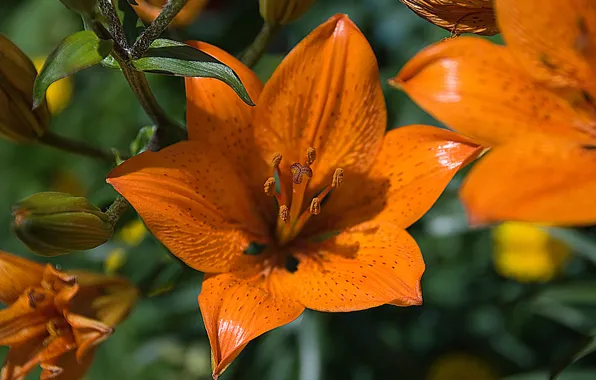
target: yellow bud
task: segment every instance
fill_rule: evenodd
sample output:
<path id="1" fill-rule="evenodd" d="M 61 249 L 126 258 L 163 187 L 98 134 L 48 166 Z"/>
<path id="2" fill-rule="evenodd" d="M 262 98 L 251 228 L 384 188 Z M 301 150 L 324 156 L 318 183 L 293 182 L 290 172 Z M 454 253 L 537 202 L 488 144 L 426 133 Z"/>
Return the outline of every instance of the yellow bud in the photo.
<path id="1" fill-rule="evenodd" d="M 50 117 L 46 101 L 33 111 L 32 109 L 33 86 L 37 73 L 32 62 L 18 47 L 5 37 L 0 34 L 0 136 L 12 142 L 23 143 L 33 142 L 43 135 L 49 126 Z"/>
<path id="2" fill-rule="evenodd" d="M 419 16 L 434 24 L 455 34 L 468 33 L 473 33 L 483 35 L 493 35 L 499 33 L 498 27 L 496 21 L 493 6 L 493 0 L 400 0 Z"/>
<path id="3" fill-rule="evenodd" d="M 12 211 L 14 218 L 13 228 L 18 238 L 34 253 L 45 256 L 55 256 L 82 250 L 92 249 L 107 242 L 113 234 L 113 227 L 107 215 L 84 198 L 80 197 L 75 197 L 70 194 L 51 192 L 33 194 L 13 206 Z"/>
<path id="4" fill-rule="evenodd" d="M 50 85 L 46 92 L 46 100 L 51 114 L 56 115 L 63 111 L 71 101 L 73 92 L 73 82 L 72 77 L 66 77 L 55 82 Z M 38 71 L 42 68 L 45 61 L 45 58 L 38 57 L 33 60 L 35 66 Z"/>
<path id="5" fill-rule="evenodd" d="M 289 23 L 301 17 L 313 4 L 315 0 L 259 0 L 260 13 L 264 20 L 269 23 L 275 25 L 281 25 Z"/>

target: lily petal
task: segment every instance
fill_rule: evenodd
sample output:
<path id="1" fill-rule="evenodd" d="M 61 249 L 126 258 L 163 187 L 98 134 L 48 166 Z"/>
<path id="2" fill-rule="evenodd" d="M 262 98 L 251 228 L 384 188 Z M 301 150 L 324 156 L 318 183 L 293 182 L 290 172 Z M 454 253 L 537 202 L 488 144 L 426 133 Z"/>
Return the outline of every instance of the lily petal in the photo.
<path id="1" fill-rule="evenodd" d="M 295 276 L 296 292 L 301 303 L 310 309 L 322 311 L 343 312 L 367 309 L 385 304 L 401 306 L 421 305 L 422 301 L 420 286 L 420 280 L 425 268 L 421 253 L 414 239 L 402 227 L 389 223 L 384 223 L 373 226 L 366 224 L 355 227 L 331 239 L 312 247 L 310 251 L 298 255 L 299 263 Z"/>
<path id="2" fill-rule="evenodd" d="M 314 174 L 308 186 L 317 190 L 331 182 L 334 169 L 342 167 L 347 175 L 364 173 L 369 169 L 380 146 L 386 126 L 386 108 L 380 84 L 376 58 L 367 40 L 353 22 L 345 15 L 336 15 L 315 29 L 288 54 L 267 83 L 259 99 L 255 119 L 256 137 L 263 148 L 266 160 L 270 160 L 275 151 L 283 154 L 282 171 L 290 174 L 289 166 L 296 162 L 301 163 L 305 161 L 307 148 L 312 147 L 316 148 L 317 158 L 312 167 Z"/>
<path id="3" fill-rule="evenodd" d="M 7 355 L 3 366 L 0 372 L 0 379 L 5 380 L 14 380 L 19 378 L 23 374 L 22 368 L 29 362 L 30 358 L 34 357 L 39 350 L 43 347 L 40 341 L 34 340 L 21 344 L 12 345 Z"/>
<path id="4" fill-rule="evenodd" d="M 92 363 L 94 355 L 94 352 L 90 352 L 79 361 L 78 361 L 73 350 L 66 353 L 54 359 L 45 361 L 41 363 L 42 373 L 40 380 L 82 380 Z"/>
<path id="5" fill-rule="evenodd" d="M 191 24 L 205 5 L 206 5 L 207 0 L 189 0 L 185 6 L 183 7 L 172 21 L 170 25 L 174 26 L 181 27 Z M 139 18 L 148 23 L 152 22 L 161 12 L 163 7 L 154 4 L 157 2 L 154 0 L 137 0 L 135 4 L 132 5 Z M 165 7 L 166 0 L 162 1 L 162 2 Z"/>
<path id="6" fill-rule="evenodd" d="M 498 21 L 508 48 L 514 53 L 529 75 L 549 86 L 561 87 L 584 88 L 594 99 L 596 96 L 596 73 L 594 69 L 596 62 L 596 3 L 591 0 L 571 0 L 559 1 L 529 0 L 520 1 L 512 0 L 496 0 L 495 4 Z"/>
<path id="7" fill-rule="evenodd" d="M 596 223 L 596 201 L 593 196 L 596 191 L 596 179 L 593 174 L 596 170 L 596 146 L 575 144 L 553 139 L 536 140 L 516 142 L 496 148 L 479 162 L 468 175 L 461 189 L 461 196 L 472 224 L 483 224 L 505 220 L 511 220 L 562 225 L 587 225 Z"/>
<path id="8" fill-rule="evenodd" d="M 294 298 L 289 281 L 291 274 L 284 270 L 274 269 L 266 276 L 259 276 L 251 278 L 230 274 L 206 275 L 198 299 L 205 326 L 211 343 L 212 355 L 213 375 L 216 379 L 231 363 L 248 343 L 260 335 L 277 327 L 287 324 L 294 320 L 303 312 L 304 308 Z"/>
<path id="9" fill-rule="evenodd" d="M 42 282 L 44 267 L 35 262 L 1 251 L 0 252 L 0 302 L 7 304 L 11 304 L 29 287 L 38 285 Z"/>
<path id="10" fill-rule="evenodd" d="M 533 81 L 520 66 L 508 49 L 480 38 L 463 37 L 434 44 L 421 52 L 408 62 L 391 83 L 402 89 L 421 107 L 450 128 L 462 133 L 484 145 L 497 145 L 516 139 L 541 134 L 584 141 L 591 140 L 596 134 L 593 121 L 585 114 L 574 108 L 570 102 Z"/>
<path id="11" fill-rule="evenodd" d="M 234 169 L 218 147 L 201 146 L 201 151 L 194 142 L 181 142 L 157 152 L 145 152 L 128 160 L 113 170 L 109 175 L 107 181 L 132 204 L 152 232 L 171 252 L 193 268 L 205 272 L 226 271 L 235 257 L 242 255 L 252 241 L 266 242 L 268 230 L 259 213 L 254 211 L 250 196 L 242 181 L 234 173 Z"/>
<path id="12" fill-rule="evenodd" d="M 407 228 L 430 209 L 458 170 L 477 157 L 483 149 L 466 138 L 448 130 L 427 126 L 413 125 L 394 129 L 387 133 L 381 150 L 373 166 L 367 176 L 353 178 L 346 176 L 342 185 L 331 194 L 328 203 L 323 206 L 320 214 L 309 221 L 307 232 L 311 234 L 340 230 L 372 219 L 388 221 L 403 228 Z"/>
<path id="13" fill-rule="evenodd" d="M 46 324 L 48 320 L 48 314 L 51 315 L 53 308 L 53 298 L 51 292 L 42 288 L 28 288 L 15 302 L 5 309 L 0 310 L 0 346 L 8 346 L 22 344 L 32 339 L 43 335 L 47 332 Z"/>

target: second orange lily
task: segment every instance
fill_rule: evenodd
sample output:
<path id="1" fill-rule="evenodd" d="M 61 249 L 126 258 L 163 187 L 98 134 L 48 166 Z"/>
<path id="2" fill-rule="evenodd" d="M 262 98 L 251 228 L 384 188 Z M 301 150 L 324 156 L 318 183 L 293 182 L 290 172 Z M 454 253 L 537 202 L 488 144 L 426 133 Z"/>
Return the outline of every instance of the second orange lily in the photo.
<path id="1" fill-rule="evenodd" d="M 252 71 L 224 51 L 202 42 L 193 45 L 229 65 L 239 76 L 258 106 L 252 108 L 243 103 L 226 84 L 211 78 L 187 78 L 187 119 L 190 141 L 181 142 L 156 153 L 148 151 L 125 162 L 109 174 L 108 182 L 132 203 L 151 231 L 177 256 L 192 268 L 206 273 L 198 300 L 212 348 L 214 378 L 220 375 L 251 339 L 294 320 L 307 308 L 322 311 L 355 311 L 387 304 L 402 306 L 421 304 L 420 281 L 425 266 L 418 246 L 405 229 L 422 216 L 434 203 L 458 169 L 477 156 L 479 146 L 452 132 L 427 126 L 412 126 L 396 129 L 386 134 L 386 111 L 375 55 L 361 31 L 344 15 L 337 15 L 317 28 L 290 52 L 264 87 Z"/>
<path id="2" fill-rule="evenodd" d="M 485 223 L 503 220 L 514 220 L 565 225 L 583 225 L 596 223 L 596 100 L 596 3 L 590 0 L 549 1 L 541 0 L 495 0 L 497 19 L 507 45 L 501 46 L 479 38 L 461 38 L 438 43 L 422 51 L 407 64 L 392 82 L 403 89 L 423 108 L 450 127 L 481 143 L 493 147 L 492 151 L 475 166 L 464 183 L 461 193 L 472 223 Z"/>

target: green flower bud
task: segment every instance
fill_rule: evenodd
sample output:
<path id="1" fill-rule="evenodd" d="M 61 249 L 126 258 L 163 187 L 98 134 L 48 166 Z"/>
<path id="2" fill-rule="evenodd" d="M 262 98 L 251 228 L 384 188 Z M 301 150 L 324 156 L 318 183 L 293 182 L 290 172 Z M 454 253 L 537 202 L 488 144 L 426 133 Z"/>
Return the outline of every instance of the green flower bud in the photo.
<path id="1" fill-rule="evenodd" d="M 5 37 L 0 34 L 0 111 L 0 137 L 19 143 L 33 142 L 43 135 L 49 126 L 50 114 L 46 102 L 32 111 L 33 86 L 37 72 L 32 62 L 18 47 Z"/>
<path id="2" fill-rule="evenodd" d="M 113 226 L 110 222 L 108 216 L 83 197 L 76 197 L 69 194 L 54 192 L 44 192 L 32 195 L 13 206 L 12 212 L 14 217 L 13 228 L 18 238 L 34 253 L 45 256 L 55 256 L 94 248 L 107 242 L 113 234 Z"/>
<path id="3" fill-rule="evenodd" d="M 91 14 L 94 12 L 97 0 L 60 0 L 66 7 L 72 10 L 81 14 Z"/>
<path id="4" fill-rule="evenodd" d="M 315 0 L 259 0 L 260 13 L 264 20 L 269 23 L 275 25 L 282 25 L 293 21 L 301 17 L 313 4 Z"/>

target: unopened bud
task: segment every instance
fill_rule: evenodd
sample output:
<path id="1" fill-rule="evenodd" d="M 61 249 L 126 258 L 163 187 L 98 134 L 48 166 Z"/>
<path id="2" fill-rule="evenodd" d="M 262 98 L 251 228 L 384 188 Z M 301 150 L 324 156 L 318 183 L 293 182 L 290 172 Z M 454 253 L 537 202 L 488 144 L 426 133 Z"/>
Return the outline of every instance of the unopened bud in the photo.
<path id="1" fill-rule="evenodd" d="M 289 23 L 301 17 L 313 4 L 315 0 L 259 0 L 260 13 L 264 20 L 269 23 L 275 25 L 281 25 Z"/>
<path id="2" fill-rule="evenodd" d="M 74 11 L 84 15 L 93 14 L 96 6 L 97 0 L 60 0 L 66 7 Z"/>
<path id="3" fill-rule="evenodd" d="M 113 227 L 109 220 L 108 216 L 83 197 L 75 197 L 69 194 L 53 192 L 36 193 L 14 205 L 12 211 L 14 218 L 13 228 L 18 238 L 34 253 L 45 256 L 55 256 L 94 248 L 107 242 L 113 234 Z"/>
<path id="4" fill-rule="evenodd" d="M 50 116 L 45 100 L 38 108 L 32 111 L 33 97 L 33 86 L 37 73 L 32 61 L 14 44 L 4 36 L 0 35 L 0 111 L 0 136 L 12 142 L 23 143 L 33 142 L 43 135 L 49 126 Z"/>

